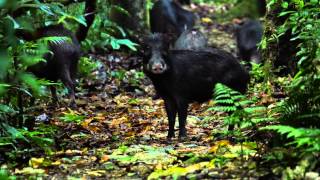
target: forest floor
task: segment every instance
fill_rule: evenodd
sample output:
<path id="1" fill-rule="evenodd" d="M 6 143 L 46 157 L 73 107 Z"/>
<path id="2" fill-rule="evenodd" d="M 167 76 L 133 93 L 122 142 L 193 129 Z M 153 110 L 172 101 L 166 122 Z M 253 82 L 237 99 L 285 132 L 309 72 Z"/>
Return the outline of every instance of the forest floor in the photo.
<path id="1" fill-rule="evenodd" d="M 39 128 L 54 132 L 53 137 L 55 141 L 55 149 L 47 149 L 47 154 L 40 154 L 36 156 L 30 152 L 32 156 L 25 165 L 18 166 L 12 173 L 22 177 L 34 176 L 49 179 L 156 179 L 161 177 L 195 179 L 212 179 L 257 178 L 267 174 L 263 169 L 258 169 L 257 159 L 264 146 L 255 142 L 232 142 L 227 139 L 217 137 L 223 129 L 223 114 L 207 110 L 214 105 L 213 101 L 202 104 L 194 104 L 190 106 L 187 122 L 187 129 L 189 140 L 180 143 L 176 138 L 170 144 L 166 140 L 168 125 L 167 118 L 162 100 L 153 100 L 154 90 L 149 80 L 140 73 L 141 77 L 131 77 L 139 75 L 140 68 L 127 70 L 124 65 L 133 59 L 124 53 L 114 53 L 107 56 L 91 55 L 103 62 L 108 71 L 119 71 L 108 78 L 107 82 L 99 88 L 87 84 L 95 84 L 89 80 L 82 81 L 90 88 L 83 87 L 77 94 L 77 100 L 78 108 L 74 110 L 63 108 L 52 109 L 45 105 L 41 106 L 42 111 L 34 111 L 32 115 L 38 118 Z M 201 30 L 208 36 L 210 45 L 224 49 L 236 55 L 236 47 L 234 38 L 232 34 L 232 22 L 227 22 L 223 25 L 216 23 L 213 15 L 218 7 L 213 7 L 202 5 L 190 7 L 196 12 L 201 12 L 199 22 Z M 39 121 L 47 119 L 51 119 L 49 125 Z M 178 129 L 178 122 L 175 128 Z"/>

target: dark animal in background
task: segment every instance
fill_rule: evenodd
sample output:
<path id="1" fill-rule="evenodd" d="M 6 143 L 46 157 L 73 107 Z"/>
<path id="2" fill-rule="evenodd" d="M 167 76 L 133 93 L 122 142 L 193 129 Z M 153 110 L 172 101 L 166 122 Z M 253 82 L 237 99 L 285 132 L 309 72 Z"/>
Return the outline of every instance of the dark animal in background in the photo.
<path id="1" fill-rule="evenodd" d="M 184 9 L 178 4 L 175 2 L 171 0 L 160 0 L 156 2 L 151 10 L 150 15 L 150 19 L 151 31 L 154 33 L 161 33 L 168 34 L 175 37 L 172 38 L 175 40 L 181 33 L 187 29 L 191 29 L 194 25 L 196 17 L 193 13 Z"/>
<path id="2" fill-rule="evenodd" d="M 257 0 L 257 7 L 259 15 L 260 16 L 265 16 L 265 15 L 267 11 L 267 7 L 266 0 Z"/>
<path id="3" fill-rule="evenodd" d="M 38 77 L 47 79 L 55 82 L 59 80 L 66 86 L 69 92 L 70 100 L 70 104 L 72 107 L 76 107 L 75 98 L 75 80 L 77 72 L 77 68 L 81 53 L 80 46 L 80 42 L 86 38 L 88 31 L 93 22 L 95 18 L 96 0 L 85 0 L 85 13 L 86 25 L 80 24 L 76 33 L 76 35 L 72 32 L 61 25 L 54 25 L 43 27 L 37 29 L 33 32 L 29 32 L 24 30 L 17 30 L 16 35 L 27 41 L 36 40 L 43 37 L 49 37 L 53 36 L 60 37 L 67 37 L 71 39 L 71 41 L 65 41 L 57 43 L 49 43 L 49 49 L 51 52 L 44 55 L 46 62 L 41 62 L 35 65 L 28 68 L 29 71 L 33 73 Z M 51 92 L 55 102 L 59 101 L 58 100 L 55 87 L 51 86 Z"/>
<path id="4" fill-rule="evenodd" d="M 283 35 L 279 37 L 278 42 L 278 46 L 276 58 L 274 62 L 274 67 L 276 68 L 280 68 L 280 71 L 276 74 L 282 76 L 290 74 L 294 76 L 297 72 L 297 64 L 298 60 L 296 54 L 299 51 L 298 48 L 301 41 L 300 39 L 293 39 L 293 37 L 295 37 L 292 32 L 292 29 L 288 29 Z"/>
<path id="5" fill-rule="evenodd" d="M 174 48 L 176 50 L 204 50 L 208 45 L 207 39 L 203 33 L 196 29 L 191 29 L 183 32 L 179 37 L 175 43 Z"/>
<path id="6" fill-rule="evenodd" d="M 191 0 L 178 0 L 179 3 L 189 5 L 191 4 Z"/>
<path id="7" fill-rule="evenodd" d="M 67 37 L 71 38 L 72 42 L 66 41 L 55 43 L 49 43 L 49 50 L 53 53 L 47 53 L 44 57 L 46 60 L 46 62 L 41 62 L 28 68 L 28 70 L 40 78 L 44 78 L 50 80 L 54 82 L 61 80 L 63 84 L 67 87 L 71 101 L 70 105 L 74 107 L 75 105 L 75 81 L 77 70 L 78 62 L 80 58 L 81 51 L 80 50 L 80 45 L 77 39 L 73 33 L 65 28 L 61 25 L 54 25 L 41 28 L 37 29 L 35 33 L 31 36 L 35 40 L 44 37 L 56 36 L 57 37 Z M 51 91 L 55 102 L 57 102 L 56 90 L 54 86 L 51 86 Z"/>
<path id="8" fill-rule="evenodd" d="M 213 49 L 209 52 L 205 51 L 175 50 L 169 50 L 164 48 L 163 39 L 160 34 L 153 34 L 145 40 L 146 45 L 149 48 L 146 48 L 144 60 L 144 70 L 146 74 L 151 80 L 156 90 L 164 101 L 169 122 L 168 141 L 174 136 L 174 127 L 176 114 L 178 113 L 179 119 L 179 138 L 183 139 L 187 137 L 186 128 L 186 123 L 188 104 L 195 101 L 198 102 L 203 102 L 212 98 L 213 90 L 216 83 L 222 83 L 242 93 L 246 92 L 248 81 L 249 83 L 249 75 L 239 63 L 231 54 L 219 49 Z"/>
<path id="9" fill-rule="evenodd" d="M 236 32 L 237 44 L 239 52 L 239 56 L 241 60 L 250 61 L 252 61 L 256 63 L 260 63 L 261 61 L 261 56 L 258 50 L 258 44 L 261 42 L 263 34 L 263 27 L 261 23 L 257 20 L 246 20 L 243 24 L 236 28 Z"/>
<path id="10" fill-rule="evenodd" d="M 165 44 L 171 46 L 172 46 L 180 35 L 185 31 L 190 29 L 194 26 L 196 18 L 194 14 L 191 12 L 184 9 L 177 3 L 172 0 L 158 0 L 154 5 L 150 12 L 150 18 L 151 32 L 154 33 L 162 33 L 166 35 L 166 40 L 169 42 Z M 156 94 L 153 98 L 154 99 L 158 99 L 160 95 Z"/>

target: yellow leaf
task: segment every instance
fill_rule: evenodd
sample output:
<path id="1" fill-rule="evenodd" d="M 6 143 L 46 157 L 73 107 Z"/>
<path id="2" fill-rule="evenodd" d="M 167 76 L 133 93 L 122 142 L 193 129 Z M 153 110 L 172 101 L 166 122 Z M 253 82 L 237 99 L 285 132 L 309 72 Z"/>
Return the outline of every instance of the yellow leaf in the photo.
<path id="1" fill-rule="evenodd" d="M 198 170 L 203 169 L 203 168 L 208 166 L 209 164 L 209 162 L 201 162 L 197 164 L 196 164 L 186 167 L 186 171 L 189 173 L 191 173 Z"/>
<path id="2" fill-rule="evenodd" d="M 189 173 L 191 173 L 198 170 L 202 169 L 209 166 L 209 162 L 202 162 L 197 164 L 196 164 L 186 167 L 187 168 L 179 167 L 175 166 L 170 168 L 166 170 L 158 170 L 150 174 L 148 178 L 147 178 L 148 180 L 153 179 L 158 179 L 163 176 L 183 176 Z"/>
<path id="3" fill-rule="evenodd" d="M 69 149 L 65 151 L 65 154 L 72 154 L 72 150 Z"/>
<path id="4" fill-rule="evenodd" d="M 227 140 L 220 140 L 222 141 L 218 141 L 214 144 L 217 144 L 219 146 L 229 146 L 230 144 L 231 143 Z"/>
<path id="5" fill-rule="evenodd" d="M 158 163 L 155 168 L 157 170 L 159 170 L 163 169 L 163 165 L 160 163 Z"/>
<path id="6" fill-rule="evenodd" d="M 239 154 L 235 153 L 225 153 L 223 156 L 223 157 L 228 158 L 230 159 L 235 158 L 239 156 Z"/>
<path id="7" fill-rule="evenodd" d="M 44 162 L 44 158 L 31 158 L 29 161 L 29 165 L 34 168 L 37 168 Z"/>
<path id="8" fill-rule="evenodd" d="M 87 160 L 81 159 L 83 160 L 78 160 L 74 162 L 75 164 L 80 165 L 88 164 L 88 160 Z"/>
<path id="9" fill-rule="evenodd" d="M 220 147 L 230 146 L 230 142 L 227 140 L 223 140 L 215 142 L 214 146 L 211 147 L 209 151 L 211 153 L 216 153 Z"/>
<path id="10" fill-rule="evenodd" d="M 187 174 L 187 172 L 185 168 L 175 166 L 173 167 L 172 167 L 168 169 L 163 171 L 164 170 L 159 170 L 154 172 L 149 175 L 147 179 L 149 180 L 156 179 L 160 179 L 160 177 L 164 176 L 168 176 L 172 175 L 181 176 Z"/>
<path id="11" fill-rule="evenodd" d="M 87 129 L 90 127 L 88 127 L 91 122 L 92 122 L 93 118 L 87 118 L 89 119 L 85 119 L 81 124 L 83 128 Z"/>
<path id="12" fill-rule="evenodd" d="M 100 163 L 103 163 L 109 160 L 109 156 L 107 155 L 102 155 L 101 160 L 100 158 Z"/>
<path id="13" fill-rule="evenodd" d="M 98 170 L 94 171 L 88 171 L 87 174 L 91 176 L 101 176 L 105 174 L 107 172 L 104 170 Z"/>
<path id="14" fill-rule="evenodd" d="M 50 165 L 60 165 L 62 163 L 60 162 L 62 161 L 58 160 L 54 162 Z"/>
<path id="15" fill-rule="evenodd" d="M 202 19 L 201 17 L 201 22 L 203 23 L 212 24 L 213 23 L 212 19 L 211 19 L 207 17 L 203 17 Z"/>
<path id="16" fill-rule="evenodd" d="M 214 153 L 214 155 L 217 151 L 219 147 L 215 145 L 211 147 L 209 151 L 210 153 Z"/>
<path id="17" fill-rule="evenodd" d="M 124 116 L 122 117 L 117 119 L 113 119 L 111 123 L 111 126 L 117 126 L 126 122 L 128 122 L 128 118 Z"/>
<path id="18" fill-rule="evenodd" d="M 89 96 L 90 100 L 95 101 L 101 100 L 100 99 L 98 96 L 94 95 L 93 94 L 90 98 Z"/>
<path id="19" fill-rule="evenodd" d="M 100 113 L 98 113 L 94 118 L 94 119 L 99 120 L 105 120 L 106 118 L 104 114 Z"/>
<path id="20" fill-rule="evenodd" d="M 80 150 L 73 150 L 67 149 L 69 150 L 66 150 L 65 154 L 70 155 L 78 154 L 82 154 L 84 153 Z"/>
<path id="21" fill-rule="evenodd" d="M 44 174 L 45 172 L 46 171 L 42 169 L 38 169 L 30 167 L 26 167 L 26 168 L 21 169 L 23 170 L 16 169 L 15 172 L 17 174 Z"/>
<path id="22" fill-rule="evenodd" d="M 97 157 L 95 156 L 91 156 L 90 159 L 92 161 L 96 161 L 97 159 Z"/>

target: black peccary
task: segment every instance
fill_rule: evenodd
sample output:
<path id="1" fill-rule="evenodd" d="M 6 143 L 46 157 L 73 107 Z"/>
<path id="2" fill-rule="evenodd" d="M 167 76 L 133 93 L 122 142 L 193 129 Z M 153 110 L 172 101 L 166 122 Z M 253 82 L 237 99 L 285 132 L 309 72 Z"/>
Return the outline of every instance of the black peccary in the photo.
<path id="1" fill-rule="evenodd" d="M 169 34 L 175 37 L 173 39 L 177 38 L 183 31 L 187 29 L 191 29 L 194 25 L 196 17 L 193 13 L 184 9 L 178 4 L 175 2 L 171 0 L 158 0 L 154 5 L 150 13 L 150 19 L 151 31 L 154 33 L 160 33 Z"/>
<path id="2" fill-rule="evenodd" d="M 194 26 L 196 17 L 193 13 L 184 9 L 178 4 L 172 0 L 158 0 L 154 5 L 150 13 L 150 19 L 151 31 L 154 33 L 161 33 L 166 34 L 169 43 L 167 44 L 172 45 L 173 45 L 178 37 L 185 31 L 190 29 Z M 156 94 L 153 98 L 154 99 L 158 99 L 160 95 Z"/>
<path id="3" fill-rule="evenodd" d="M 165 106 L 169 122 L 168 141 L 174 136 L 174 127 L 176 114 L 178 113 L 179 119 L 179 138 L 182 139 L 187 137 L 186 128 L 185 129 L 187 114 L 188 104 L 195 101 L 198 102 L 203 102 L 212 98 L 214 87 L 216 83 L 222 83 L 242 93 L 245 93 L 249 82 L 249 75 L 234 57 L 228 52 L 218 49 L 213 49 L 209 51 L 172 50 L 165 49 L 162 36 L 159 34 L 153 34 L 145 40 L 146 47 L 144 61 L 144 71 L 151 80 L 156 90 L 163 99 L 165 103 Z"/>
<path id="4" fill-rule="evenodd" d="M 74 107 L 75 105 L 75 81 L 77 70 L 78 63 L 81 54 L 80 45 L 77 39 L 73 33 L 61 25 L 53 25 L 37 29 L 36 31 L 32 36 L 33 39 L 38 39 L 44 37 L 56 36 L 57 37 L 67 37 L 71 38 L 71 42 L 69 41 L 65 41 L 57 43 L 49 43 L 49 49 L 51 52 L 44 55 L 44 59 L 46 59 L 46 62 L 41 62 L 28 68 L 28 71 L 32 72 L 36 76 L 40 78 L 44 78 L 50 80 L 54 82 L 61 80 L 63 84 L 68 88 L 69 94 L 71 100 L 70 105 Z M 57 102 L 57 98 L 56 91 L 55 87 L 51 86 L 51 91 L 55 102 Z"/>
<path id="5" fill-rule="evenodd" d="M 261 63 L 261 56 L 258 50 L 258 49 L 257 45 L 261 42 L 263 34 L 263 27 L 261 23 L 257 20 L 246 20 L 243 24 L 238 27 L 237 26 L 236 32 L 237 44 L 239 52 L 239 56 L 242 60 L 249 61 L 253 61 L 257 63 Z"/>
<path id="6" fill-rule="evenodd" d="M 69 102 L 72 107 L 76 107 L 75 98 L 75 80 L 77 72 L 77 68 L 81 53 L 80 46 L 80 42 L 86 38 L 88 31 L 94 20 L 95 16 L 96 0 L 85 0 L 85 13 L 86 25 L 80 24 L 76 33 L 76 35 L 61 25 L 52 25 L 36 29 L 34 32 L 29 32 L 25 30 L 18 30 L 15 32 L 17 36 L 27 41 L 36 40 L 43 37 L 49 37 L 53 36 L 60 37 L 67 37 L 71 39 L 71 41 L 65 41 L 57 43 L 49 43 L 49 49 L 51 52 L 44 55 L 44 59 L 46 59 L 46 62 L 41 62 L 28 68 L 28 71 L 32 72 L 38 77 L 47 79 L 55 82 L 61 80 L 63 84 L 67 87 L 71 101 Z M 51 86 L 51 92 L 55 102 L 57 102 L 57 98 L 56 91 L 55 87 Z"/>
<path id="7" fill-rule="evenodd" d="M 191 0 L 177 0 L 180 2 L 178 3 L 189 5 L 191 4 Z"/>
<path id="8" fill-rule="evenodd" d="M 174 45 L 174 49 L 177 50 L 203 50 L 206 48 L 207 48 L 208 43 L 207 39 L 203 33 L 196 29 L 191 29 L 183 32 L 176 41 Z"/>

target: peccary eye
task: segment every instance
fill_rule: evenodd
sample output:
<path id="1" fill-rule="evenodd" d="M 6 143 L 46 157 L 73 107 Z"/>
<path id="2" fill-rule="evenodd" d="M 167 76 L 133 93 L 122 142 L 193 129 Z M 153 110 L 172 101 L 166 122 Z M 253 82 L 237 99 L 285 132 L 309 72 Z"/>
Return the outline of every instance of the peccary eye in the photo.
<path id="1" fill-rule="evenodd" d="M 163 56 L 167 56 L 168 54 L 168 52 L 166 51 L 162 51 L 161 54 Z"/>
<path id="2" fill-rule="evenodd" d="M 145 47 L 144 50 L 143 50 L 145 55 L 150 55 L 151 54 L 151 50 L 150 47 Z"/>
<path id="3" fill-rule="evenodd" d="M 152 54 L 151 51 L 152 53 L 151 49 L 147 49 L 145 52 L 146 55 L 149 56 Z"/>

